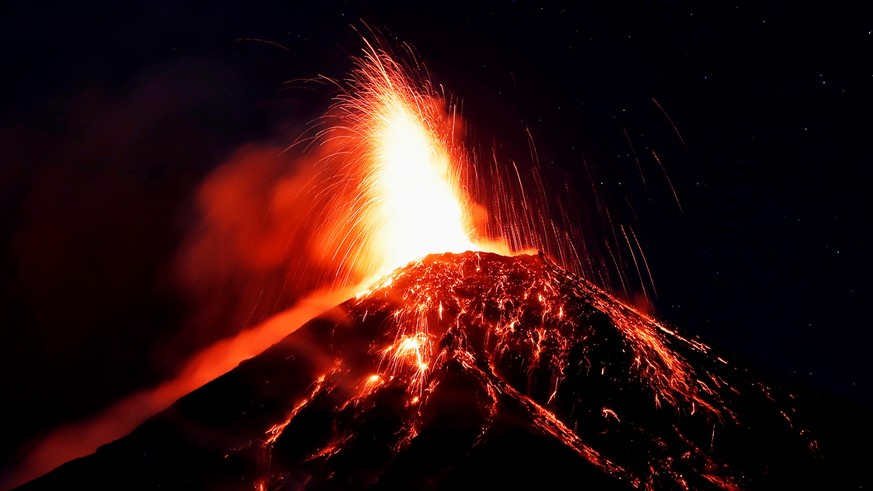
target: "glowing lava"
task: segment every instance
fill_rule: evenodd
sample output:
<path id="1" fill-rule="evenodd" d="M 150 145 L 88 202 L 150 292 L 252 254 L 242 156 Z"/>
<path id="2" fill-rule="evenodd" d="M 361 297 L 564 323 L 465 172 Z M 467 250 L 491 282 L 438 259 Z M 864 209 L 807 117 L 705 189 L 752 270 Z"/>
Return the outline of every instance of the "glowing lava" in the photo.
<path id="1" fill-rule="evenodd" d="M 363 57 L 358 60 L 347 88 L 339 97 L 327 117 L 328 127 L 318 134 L 319 143 L 338 147 L 324 161 L 339 168 L 327 189 L 341 198 L 333 203 L 326 242 L 333 245 L 334 255 L 343 263 L 348 263 L 365 278 L 380 277 L 409 262 L 435 252 L 460 252 L 482 249 L 470 238 L 476 236 L 472 218 L 473 205 L 464 192 L 463 165 L 465 158 L 463 147 L 455 141 L 458 130 L 453 107 L 431 87 L 426 79 L 413 77 L 409 70 L 383 51 L 369 45 Z"/>
<path id="2" fill-rule="evenodd" d="M 437 144 L 422 123 L 395 94 L 390 94 L 384 102 L 383 113 L 376 116 L 379 125 L 373 131 L 375 140 L 374 171 L 367 187 L 372 190 L 372 199 L 377 210 L 373 232 L 378 248 L 384 255 L 384 268 L 391 270 L 434 251 L 461 252 L 476 248 L 469 239 L 464 211 L 452 178 L 451 163 L 448 155 Z"/>

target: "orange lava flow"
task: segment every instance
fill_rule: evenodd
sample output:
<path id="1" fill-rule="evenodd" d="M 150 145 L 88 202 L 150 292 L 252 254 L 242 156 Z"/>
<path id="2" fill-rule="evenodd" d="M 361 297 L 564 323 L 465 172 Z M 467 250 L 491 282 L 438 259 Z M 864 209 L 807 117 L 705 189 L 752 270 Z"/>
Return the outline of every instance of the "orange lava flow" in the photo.
<path id="1" fill-rule="evenodd" d="M 296 306 L 232 338 L 220 341 L 203 350 L 191 359 L 177 376 L 153 388 L 140 391 L 123 398 L 92 420 L 61 427 L 51 433 L 39 443 L 9 480 L 10 488 L 39 476 L 68 461 L 93 453 L 100 446 L 124 436 L 150 417 L 164 410 L 181 397 L 231 370 L 244 360 L 253 357 L 298 328 L 312 318 L 325 312 L 351 294 L 350 290 L 316 292 L 298 302 Z"/>

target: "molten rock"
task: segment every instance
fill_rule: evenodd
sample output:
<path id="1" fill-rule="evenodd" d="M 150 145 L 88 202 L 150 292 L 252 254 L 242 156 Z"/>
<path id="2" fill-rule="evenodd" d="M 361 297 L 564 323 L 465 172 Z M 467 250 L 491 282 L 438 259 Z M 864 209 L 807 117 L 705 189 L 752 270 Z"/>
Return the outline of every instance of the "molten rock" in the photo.
<path id="1" fill-rule="evenodd" d="M 392 273 L 372 288 L 304 326 L 268 350 L 189 395 L 130 434 L 27 485 L 27 489 L 94 487 L 217 489 L 428 489 L 554 487 L 569 483 L 590 489 L 785 489 L 825 484 L 814 441 L 793 425 L 790 410 L 767 388 L 708 352 L 708 348 L 635 311 L 583 279 L 573 276 L 540 256 L 503 257 L 492 253 L 430 255 Z"/>

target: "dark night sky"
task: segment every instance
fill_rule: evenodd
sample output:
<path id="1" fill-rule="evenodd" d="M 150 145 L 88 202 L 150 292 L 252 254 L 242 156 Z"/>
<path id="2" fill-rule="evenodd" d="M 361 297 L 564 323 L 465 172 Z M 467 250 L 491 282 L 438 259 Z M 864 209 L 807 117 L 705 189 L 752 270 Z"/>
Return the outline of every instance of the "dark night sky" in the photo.
<path id="1" fill-rule="evenodd" d="M 706 6 L 674 2 L 589 2 L 564 8 L 524 1 L 475 6 L 441 4 L 387 7 L 378 3 L 290 2 L 154 2 L 46 6 L 33 2 L 6 2 L 0 9 L 3 70 L 0 104 L 0 311 L 3 321 L 0 362 L 2 461 L 19 445 L 65 422 L 92 414 L 132 390 L 155 384 L 195 349 L 242 326 L 222 326 L 189 340 L 184 326 L 193 309 L 174 284 L 175 258 L 193 224 L 193 197 L 200 182 L 242 144 L 257 142 L 286 142 L 328 106 L 330 90 L 286 87 L 283 82 L 319 75 L 343 78 L 361 45 L 352 25 L 368 24 L 415 46 L 436 80 L 461 100 L 472 137 L 486 150 L 496 144 L 508 159 L 527 160 L 526 129 L 532 134 L 542 164 L 562 170 L 581 197 L 592 189 L 583 165 L 596 173 L 595 185 L 614 202 L 616 217 L 634 226 L 651 265 L 656 289 L 654 314 L 716 348 L 719 353 L 774 382 L 873 409 L 866 280 L 867 168 L 873 160 L 873 21 L 860 11 L 833 5 L 770 7 L 758 2 Z M 681 211 L 651 150 L 659 155 L 681 204 Z"/>

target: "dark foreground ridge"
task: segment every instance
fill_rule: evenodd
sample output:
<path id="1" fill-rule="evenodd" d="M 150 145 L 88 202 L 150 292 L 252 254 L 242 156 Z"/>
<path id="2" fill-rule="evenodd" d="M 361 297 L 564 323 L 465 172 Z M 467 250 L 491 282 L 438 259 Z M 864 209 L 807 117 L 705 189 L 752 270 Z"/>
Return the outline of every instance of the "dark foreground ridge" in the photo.
<path id="1" fill-rule="evenodd" d="M 20 488 L 29 490 L 48 489 L 451 489 L 550 488 L 572 483 L 586 489 L 848 489 L 852 483 L 821 456 L 816 441 L 795 418 L 791 401 L 723 361 L 704 346 L 634 311 L 585 280 L 568 273 L 541 256 L 502 257 L 491 253 L 431 255 L 396 271 L 379 284 L 312 321 L 260 355 L 188 395 L 129 434 Z"/>

